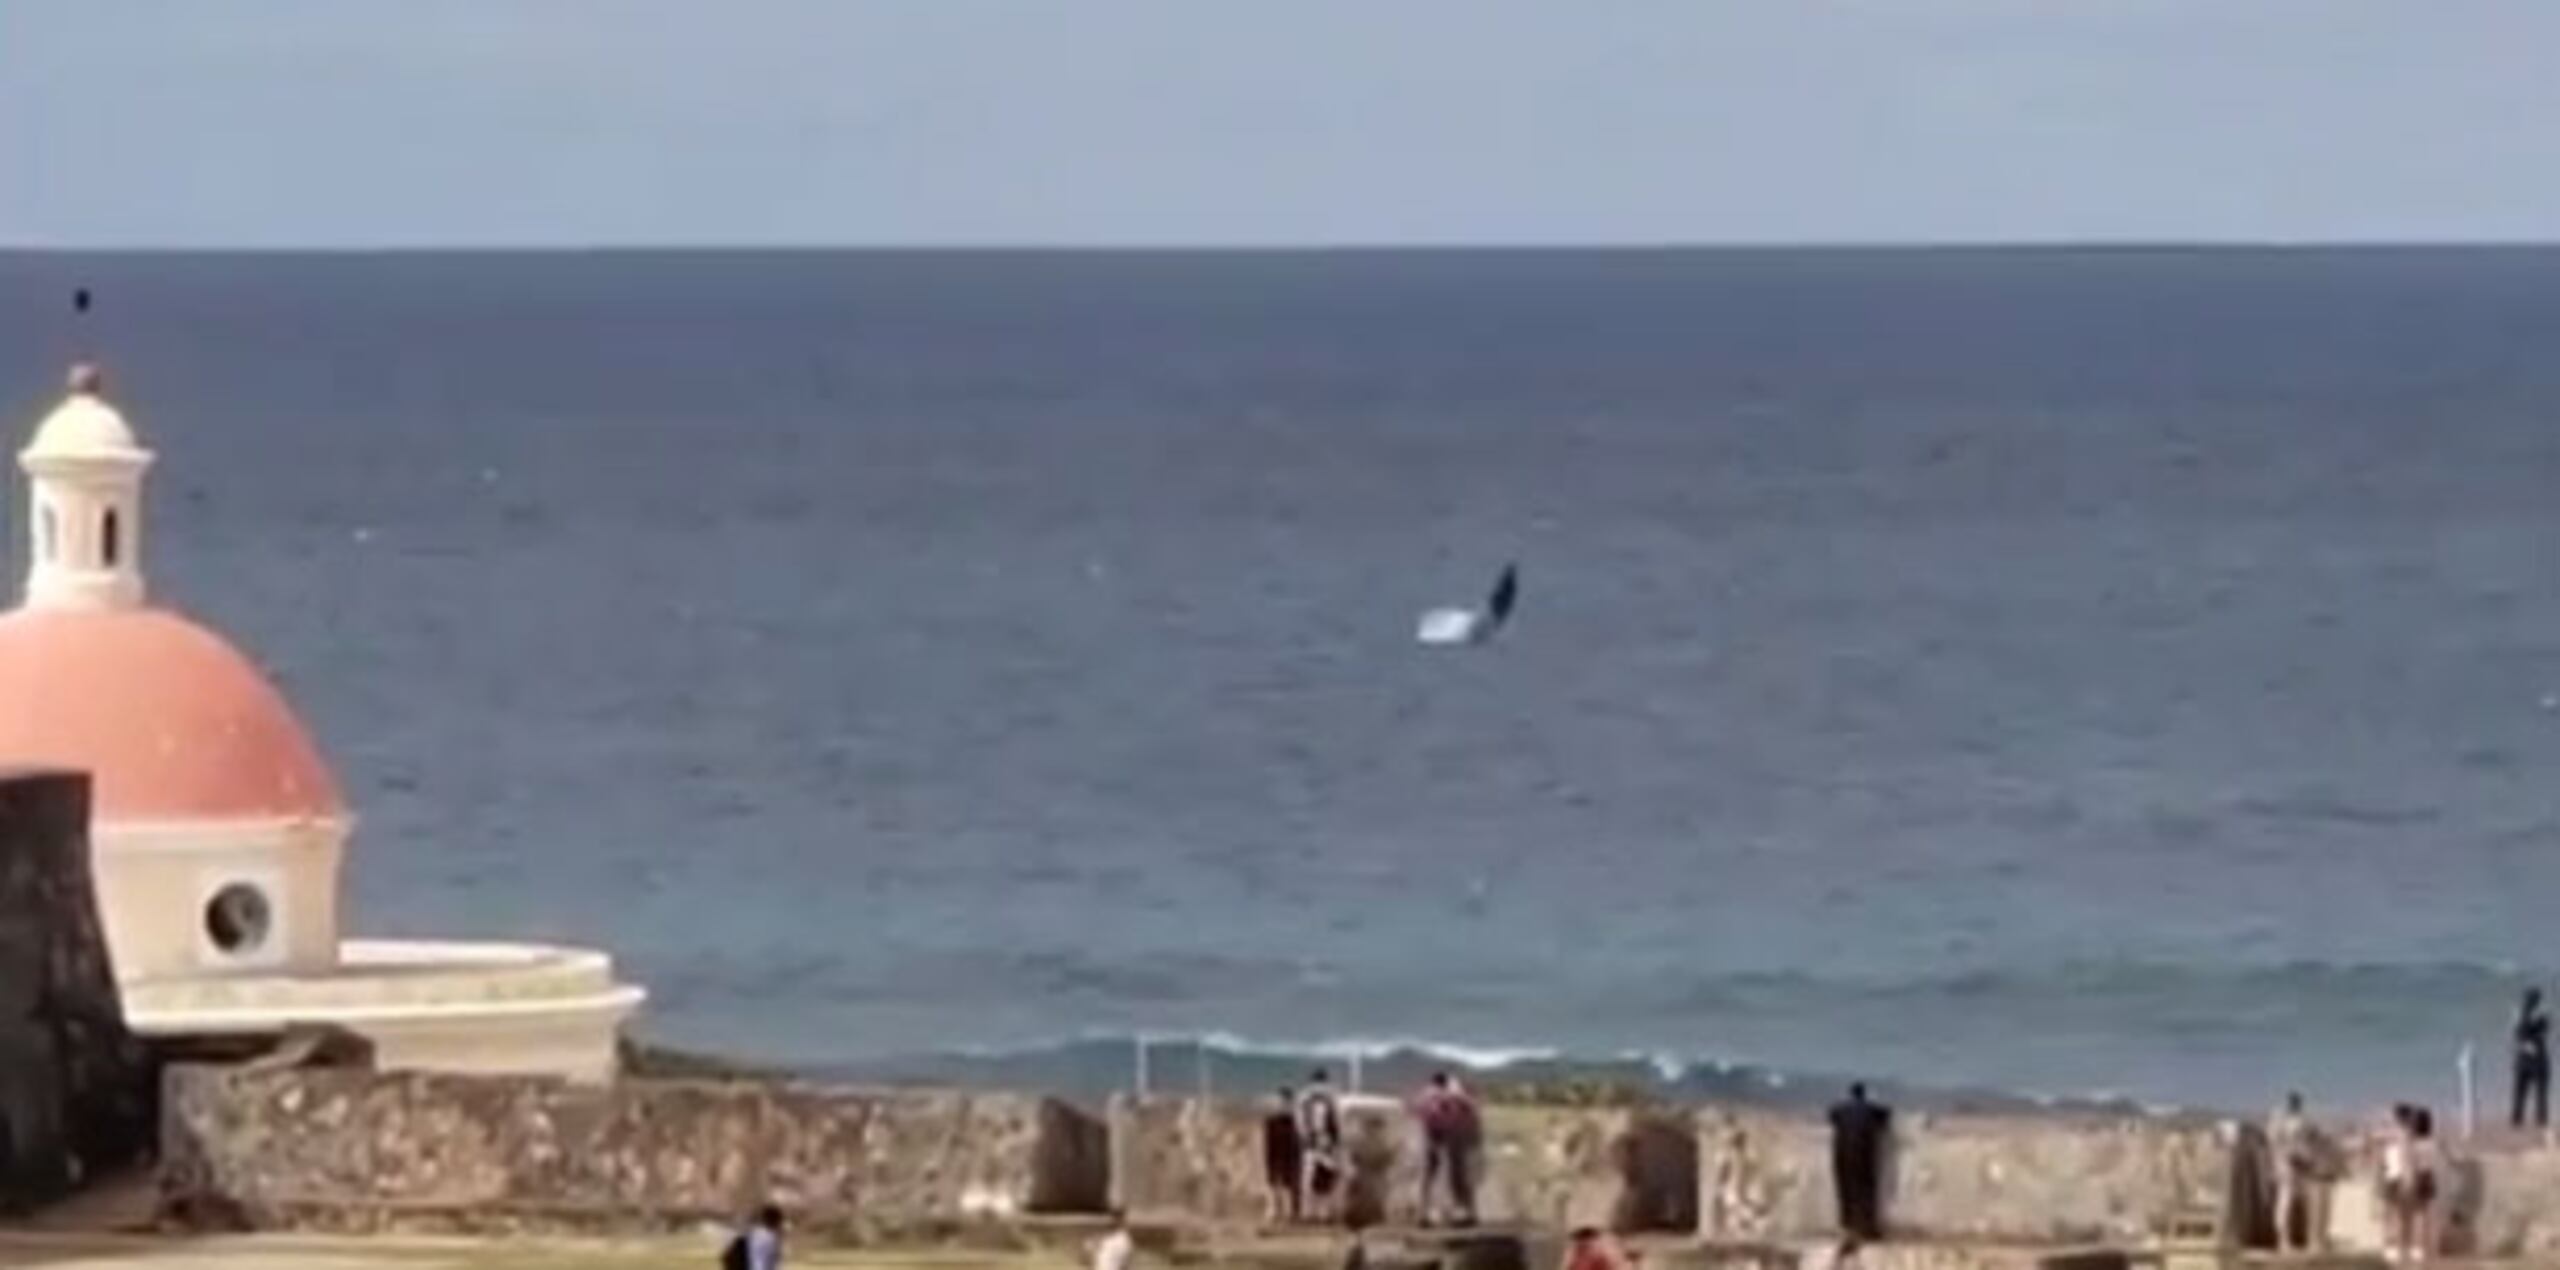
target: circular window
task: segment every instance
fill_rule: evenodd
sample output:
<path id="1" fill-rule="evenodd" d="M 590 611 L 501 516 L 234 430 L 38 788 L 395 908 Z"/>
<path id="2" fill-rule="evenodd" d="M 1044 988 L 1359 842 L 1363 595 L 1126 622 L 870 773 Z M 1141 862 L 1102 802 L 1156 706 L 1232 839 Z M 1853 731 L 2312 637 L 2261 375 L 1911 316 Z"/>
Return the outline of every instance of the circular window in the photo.
<path id="1" fill-rule="evenodd" d="M 255 951 L 265 943 L 271 927 L 271 907 L 265 894 L 255 886 L 234 882 L 221 888 L 206 904 L 204 919 L 206 932 L 216 948 L 227 954 L 244 955 Z"/>

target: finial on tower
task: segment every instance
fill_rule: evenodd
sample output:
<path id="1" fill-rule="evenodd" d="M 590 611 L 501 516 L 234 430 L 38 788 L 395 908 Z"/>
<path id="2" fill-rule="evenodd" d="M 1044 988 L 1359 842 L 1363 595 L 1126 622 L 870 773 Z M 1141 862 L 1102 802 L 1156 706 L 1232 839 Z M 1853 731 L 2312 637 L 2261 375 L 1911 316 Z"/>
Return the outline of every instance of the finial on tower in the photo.
<path id="1" fill-rule="evenodd" d="M 68 370 L 66 396 L 40 423 L 17 459 L 28 479 L 29 565 L 23 599 L 24 607 L 88 609 L 137 607 L 147 600 L 142 568 L 144 476 L 154 458 L 103 393 L 104 376 L 96 362 L 83 360 Z"/>

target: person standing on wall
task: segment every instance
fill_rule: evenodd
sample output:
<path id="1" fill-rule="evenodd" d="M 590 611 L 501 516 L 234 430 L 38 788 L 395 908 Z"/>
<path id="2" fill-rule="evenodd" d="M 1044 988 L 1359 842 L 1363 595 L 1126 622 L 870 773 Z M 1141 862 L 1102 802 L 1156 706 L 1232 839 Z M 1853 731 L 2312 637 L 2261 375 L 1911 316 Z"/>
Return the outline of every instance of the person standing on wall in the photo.
<path id="1" fill-rule="evenodd" d="M 2392 1109 L 2391 1128 L 2384 1151 L 2381 1172 L 2385 1208 L 2388 1219 L 2386 1260 L 2423 1263 L 2437 1248 L 2436 1205 L 2439 1195 L 2439 1172 L 2442 1163 L 2434 1142 L 2432 1113 L 2424 1107 L 2401 1103 Z"/>
<path id="2" fill-rule="evenodd" d="M 1424 1137 L 1424 1166 L 1421 1180 L 1420 1221 L 1426 1227 L 1434 1224 L 1439 1211 L 1438 1194 L 1444 1183 L 1450 1199 L 1449 1221 L 1461 1226 L 1474 1224 L 1473 1151 L 1481 1131 L 1473 1102 L 1446 1071 L 1434 1073 L 1428 1084 L 1415 1098 L 1411 1107 Z"/>
<path id="3" fill-rule="evenodd" d="M 2513 1028 L 2512 1064 L 2513 1076 L 2511 1127 L 2524 1128 L 2529 1102 L 2534 1128 L 2547 1128 L 2551 1070 L 2549 1051 L 2550 1021 L 2539 987 L 2524 990 Z"/>
<path id="4" fill-rule="evenodd" d="M 2438 1225 L 2441 1171 L 2443 1162 L 2434 1135 L 2434 1124 L 2431 1110 L 2423 1106 L 2411 1106 L 2409 1113 L 2411 1208 L 2410 1236 L 2413 1259 L 2422 1263 L 2433 1256 L 2441 1243 Z"/>
<path id="5" fill-rule="evenodd" d="M 2285 1253 L 2327 1249 L 2329 1224 L 2329 1187 L 2333 1178 L 2327 1141 L 2306 1114 L 2303 1095 L 2292 1091 L 2269 1123 L 2267 1132 L 2272 1175 L 2276 1249 Z"/>
<path id="6" fill-rule="evenodd" d="M 1828 1113 L 1832 1132 L 1832 1170 L 1841 1230 L 1861 1241 L 1871 1243 L 1883 1239 L 1881 1212 L 1882 1172 L 1890 1128 L 1890 1109 L 1870 1100 L 1864 1083 L 1851 1085 L 1847 1099 L 1833 1106 Z"/>
<path id="7" fill-rule="evenodd" d="M 1302 1197 L 1304 1217 L 1314 1222 L 1329 1222 L 1338 1218 L 1337 1189 L 1344 1180 L 1343 1136 L 1339 1102 L 1326 1069 L 1317 1068 L 1297 1098 L 1301 1156 L 1304 1167 Z"/>
<path id="8" fill-rule="evenodd" d="M 1472 1228 L 1478 1221 L 1476 1191 L 1482 1177 L 1483 1143 L 1484 1133 L 1480 1108 L 1470 1092 L 1453 1079 L 1448 1088 L 1448 1113 L 1451 1148 L 1449 1183 L 1459 1225 Z"/>

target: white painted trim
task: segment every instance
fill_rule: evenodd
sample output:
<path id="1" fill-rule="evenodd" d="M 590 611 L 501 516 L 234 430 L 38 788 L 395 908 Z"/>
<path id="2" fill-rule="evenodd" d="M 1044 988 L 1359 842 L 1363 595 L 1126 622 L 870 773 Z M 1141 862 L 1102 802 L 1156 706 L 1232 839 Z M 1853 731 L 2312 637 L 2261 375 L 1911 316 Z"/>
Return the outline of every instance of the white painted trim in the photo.
<path id="1" fill-rule="evenodd" d="M 165 821 L 99 821 L 92 826 L 92 843 L 115 850 L 141 853 L 239 849 L 245 845 L 268 845 L 304 849 L 341 846 L 352 834 L 356 822 L 353 817 L 276 817 L 252 819 Z"/>
<path id="2" fill-rule="evenodd" d="M 609 953 L 596 949 L 533 943 L 436 940 L 346 939 L 340 944 L 340 964 L 352 972 L 378 966 L 446 966 L 462 971 L 491 967 L 492 963 L 519 965 L 552 964 L 609 971 L 613 962 Z"/>
<path id="3" fill-rule="evenodd" d="M 494 1023 L 540 1023 L 546 1019 L 568 1019 L 602 1014 L 624 1019 L 648 999 L 646 989 L 636 985 L 618 985 L 613 988 L 576 997 L 504 999 L 381 1006 L 342 1005 L 295 1008 L 287 1006 L 223 1009 L 127 1007 L 126 1022 L 133 1031 L 149 1034 L 221 1033 L 274 1031 L 293 1024 L 337 1024 L 365 1031 L 393 1031 L 478 1020 Z"/>

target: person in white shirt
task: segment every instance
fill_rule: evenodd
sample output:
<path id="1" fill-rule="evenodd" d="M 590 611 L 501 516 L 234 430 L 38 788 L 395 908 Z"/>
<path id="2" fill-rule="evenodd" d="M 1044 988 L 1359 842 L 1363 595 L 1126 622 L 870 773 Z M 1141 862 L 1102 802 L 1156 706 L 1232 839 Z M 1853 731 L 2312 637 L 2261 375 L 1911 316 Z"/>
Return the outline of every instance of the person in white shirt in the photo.
<path id="1" fill-rule="evenodd" d="M 1091 1270 L 1130 1270 L 1134 1254 L 1134 1241 L 1124 1214 L 1115 1210 L 1112 1215 L 1110 1231 L 1093 1247 Z"/>
<path id="2" fill-rule="evenodd" d="M 2326 1250 L 2329 1221 L 2328 1186 L 2331 1176 L 2326 1164 L 2326 1142 L 2306 1114 L 2301 1093 L 2289 1093 L 2280 1111 L 2269 1120 L 2268 1137 L 2273 1177 L 2277 1246 L 2280 1251 Z"/>
<path id="3" fill-rule="evenodd" d="M 2404 1104 L 2392 1109 L 2393 1127 L 2383 1152 L 2381 1174 L 2389 1220 L 2387 1260 L 2419 1262 L 2427 1260 L 2436 1245 L 2435 1216 L 2440 1160 L 2434 1147 L 2431 1113 L 2421 1107 Z"/>
<path id="4" fill-rule="evenodd" d="M 781 1270 L 784 1219 L 780 1209 L 768 1203 L 760 1209 L 751 1223 L 734 1237 L 722 1254 L 723 1270 Z"/>
<path id="5" fill-rule="evenodd" d="M 1313 1222 L 1330 1223 L 1342 1216 L 1338 1191 L 1346 1179 L 1342 1122 L 1339 1102 L 1326 1070 L 1318 1067 L 1298 1096 L 1301 1159 L 1305 1174 L 1302 1216 Z"/>

